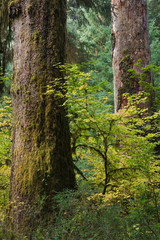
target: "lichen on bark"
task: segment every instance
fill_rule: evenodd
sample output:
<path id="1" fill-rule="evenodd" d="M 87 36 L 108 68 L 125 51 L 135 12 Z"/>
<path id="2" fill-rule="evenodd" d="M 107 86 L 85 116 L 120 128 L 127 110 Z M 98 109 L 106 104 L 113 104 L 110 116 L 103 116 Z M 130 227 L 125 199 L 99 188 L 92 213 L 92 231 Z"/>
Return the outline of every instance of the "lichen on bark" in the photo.
<path id="1" fill-rule="evenodd" d="M 61 87 L 65 82 L 63 74 L 60 68 L 54 66 L 64 62 L 65 54 L 66 0 L 37 0 L 33 1 L 29 0 L 19 0 L 18 5 L 21 9 L 21 13 L 13 16 L 14 48 L 14 74 L 12 90 L 13 110 L 13 121 L 12 154 L 11 184 L 10 197 L 10 214 L 13 220 L 12 224 L 15 231 L 20 232 L 30 232 L 28 229 L 34 230 L 32 224 L 34 219 L 36 228 L 37 216 L 33 217 L 33 210 L 40 198 L 45 200 L 41 209 L 48 209 L 38 216 L 44 218 L 52 213 L 55 193 L 66 188 L 74 189 L 76 185 L 71 153 L 70 143 L 69 122 L 68 124 L 67 112 L 63 104 L 66 99 L 64 94 L 65 90 Z M 47 86 L 52 84 L 58 78 L 57 85 L 53 84 L 55 90 L 55 94 L 51 96 L 47 94 Z M 62 94 L 56 94 L 58 90 Z M 16 204 L 16 211 L 13 209 Z M 13 2 L 11 6 L 16 5 Z"/>

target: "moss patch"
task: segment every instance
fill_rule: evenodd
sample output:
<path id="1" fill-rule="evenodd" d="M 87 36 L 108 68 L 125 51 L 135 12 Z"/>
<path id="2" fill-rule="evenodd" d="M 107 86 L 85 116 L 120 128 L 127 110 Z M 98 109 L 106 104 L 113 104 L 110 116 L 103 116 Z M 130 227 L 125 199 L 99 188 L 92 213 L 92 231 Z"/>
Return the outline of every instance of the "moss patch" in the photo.
<path id="1" fill-rule="evenodd" d="M 133 67 L 133 63 L 131 59 L 129 54 L 128 54 L 124 56 L 119 65 L 119 68 L 122 72 L 121 79 L 121 83 L 122 81 L 123 85 L 118 91 L 118 109 L 120 109 L 122 102 L 122 95 L 126 93 L 129 93 L 131 95 L 135 93 L 135 86 L 134 88 L 135 79 L 131 73 L 127 71 Z"/>

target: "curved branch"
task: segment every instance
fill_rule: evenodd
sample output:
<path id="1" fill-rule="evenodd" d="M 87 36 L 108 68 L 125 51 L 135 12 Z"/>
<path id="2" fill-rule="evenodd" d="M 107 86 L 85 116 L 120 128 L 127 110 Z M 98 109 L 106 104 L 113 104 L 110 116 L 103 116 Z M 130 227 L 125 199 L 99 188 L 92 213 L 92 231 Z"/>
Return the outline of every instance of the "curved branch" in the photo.
<path id="1" fill-rule="evenodd" d="M 92 146 L 91 146 L 84 144 L 80 144 L 75 147 L 78 148 L 76 147 L 88 148 L 95 151 L 96 152 L 103 158 L 104 161 L 105 159 L 105 155 L 98 149 Z"/>

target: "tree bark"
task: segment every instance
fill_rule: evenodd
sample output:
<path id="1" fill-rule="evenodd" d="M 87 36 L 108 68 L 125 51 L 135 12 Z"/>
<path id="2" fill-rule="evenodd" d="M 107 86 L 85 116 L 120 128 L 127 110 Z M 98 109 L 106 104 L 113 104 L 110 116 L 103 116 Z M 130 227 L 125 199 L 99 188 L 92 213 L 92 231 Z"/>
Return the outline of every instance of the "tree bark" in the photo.
<path id="1" fill-rule="evenodd" d="M 36 225 L 36 220 L 41 216 L 42 221 L 47 216 L 52 215 L 53 200 L 55 193 L 61 191 L 66 188 L 70 189 L 74 189 L 76 185 L 74 170 L 71 153 L 69 126 L 66 110 L 63 104 L 65 100 L 65 82 L 62 71 L 57 66 L 64 63 L 65 55 L 66 15 L 66 0 L 17 0 L 10 3 L 10 16 L 13 20 L 14 46 L 14 58 L 12 95 L 13 107 L 13 119 L 12 152 L 11 184 L 10 195 L 10 215 L 12 218 L 13 229 L 18 232 L 30 232 Z M 46 94 L 48 85 L 54 94 Z M 42 209 L 41 213 L 36 213 L 38 206 Z"/>
<path id="2" fill-rule="evenodd" d="M 114 76 L 114 92 L 115 112 L 127 105 L 127 99 L 122 95 L 125 93 L 134 94 L 138 93 L 144 89 L 139 85 L 139 80 L 135 78 L 131 78 L 131 74 L 128 73 L 128 69 L 132 68 L 136 70 L 138 74 L 141 72 L 139 68 L 133 65 L 137 63 L 138 59 L 142 59 L 141 60 L 142 67 L 146 67 L 150 62 L 150 52 L 149 37 L 148 28 L 147 5 L 147 0 L 111 0 L 112 12 L 112 33 L 111 37 L 112 45 L 112 60 Z M 151 111 L 152 93 L 143 107 L 148 109 L 148 113 L 152 112 Z M 151 72 L 147 72 L 144 80 L 148 83 L 152 83 Z"/>

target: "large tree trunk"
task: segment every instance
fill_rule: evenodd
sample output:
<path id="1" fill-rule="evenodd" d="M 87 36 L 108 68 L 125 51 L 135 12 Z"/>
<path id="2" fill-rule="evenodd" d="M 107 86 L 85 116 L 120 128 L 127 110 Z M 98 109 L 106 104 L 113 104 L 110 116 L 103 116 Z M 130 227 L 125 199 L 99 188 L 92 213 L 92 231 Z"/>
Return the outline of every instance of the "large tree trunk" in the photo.
<path id="1" fill-rule="evenodd" d="M 63 104 L 65 100 L 65 91 L 63 74 L 61 69 L 56 66 L 64 63 L 65 53 L 66 10 L 66 0 L 20 0 L 16 1 L 12 1 L 10 7 L 10 16 L 13 20 L 14 44 L 14 73 L 12 90 L 13 112 L 12 160 L 10 200 L 11 208 L 10 214 L 13 219 L 13 229 L 17 231 L 23 232 L 25 228 L 31 230 L 33 226 L 36 226 L 36 220 L 39 216 L 34 212 L 37 207 L 39 202 L 43 210 L 42 219 L 51 214 L 50 212 L 53 206 L 53 198 L 56 192 L 61 191 L 66 188 L 74 189 L 76 185 L 71 153 L 70 142 L 69 126 L 65 108 Z M 54 93 L 50 95 L 46 94 L 48 84 Z"/>
<path id="2" fill-rule="evenodd" d="M 111 38 L 112 42 L 112 60 L 114 76 L 114 92 L 115 112 L 127 105 L 127 99 L 123 95 L 124 93 L 135 94 L 143 90 L 142 86 L 140 86 L 138 79 L 130 77 L 132 76 L 128 73 L 128 69 L 135 68 L 139 75 L 140 71 L 139 68 L 134 66 L 135 63 L 137 63 L 138 59 L 142 59 L 142 68 L 150 64 L 150 51 L 148 29 L 147 4 L 147 0 L 111 0 L 112 12 L 112 34 Z M 151 110 L 151 105 L 152 93 L 143 107 L 148 109 L 149 114 Z M 144 80 L 149 83 L 152 83 L 151 74 L 152 73 L 148 72 Z"/>

